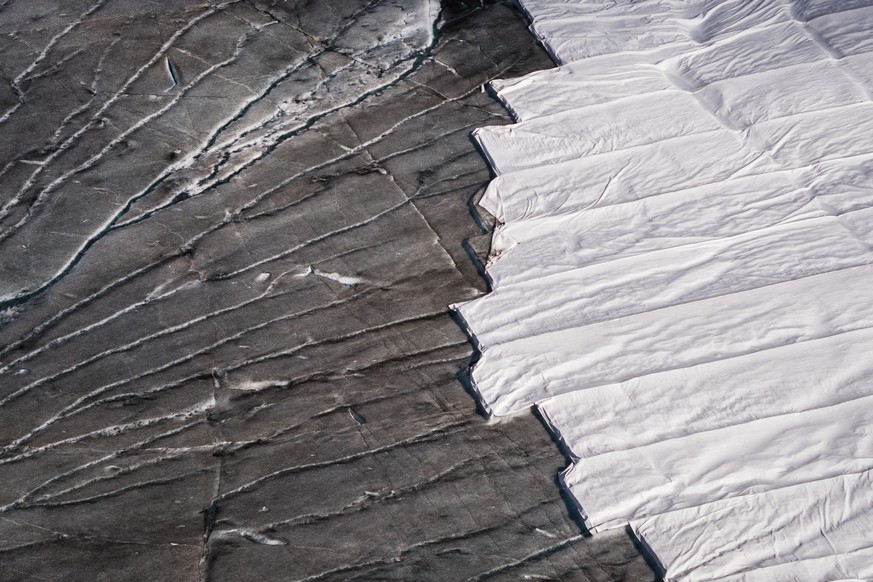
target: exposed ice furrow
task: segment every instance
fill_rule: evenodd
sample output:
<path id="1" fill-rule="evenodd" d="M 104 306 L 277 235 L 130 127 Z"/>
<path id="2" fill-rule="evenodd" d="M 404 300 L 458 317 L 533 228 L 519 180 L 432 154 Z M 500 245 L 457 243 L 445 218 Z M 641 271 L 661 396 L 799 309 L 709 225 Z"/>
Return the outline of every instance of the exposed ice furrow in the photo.
<path id="1" fill-rule="evenodd" d="M 244 0 L 247 5 L 271 18 L 275 21 L 307 37 L 312 49 L 299 63 L 290 66 L 274 79 L 254 98 L 244 103 L 237 113 L 217 129 L 207 143 L 202 152 L 197 154 L 196 159 L 213 149 L 226 150 L 238 145 L 240 141 L 254 131 L 265 127 L 272 119 L 240 132 L 237 136 L 231 137 L 229 141 L 217 145 L 218 138 L 229 127 L 241 119 L 256 105 L 265 99 L 282 83 L 304 67 L 314 63 L 321 56 L 329 52 L 330 44 L 339 38 L 354 26 L 359 25 L 358 18 L 372 10 L 377 5 L 383 0 L 374 0 L 365 4 L 349 15 L 347 23 L 339 27 L 331 37 L 314 42 L 311 36 L 303 30 L 279 18 L 272 12 L 260 8 L 248 0 Z M 324 78 L 318 83 L 306 94 L 300 96 L 299 100 L 306 101 L 307 97 L 314 94 L 325 85 L 336 73 Z M 353 59 L 348 66 L 362 61 Z"/>
<path id="2" fill-rule="evenodd" d="M 214 5 L 186 23 L 172 34 L 144 65 L 138 68 L 127 80 L 96 112 L 92 114 L 88 122 L 61 143 L 43 162 L 19 190 L 18 195 L 0 209 L 0 217 L 7 216 L 10 208 L 17 203 L 21 195 L 35 183 L 36 179 L 46 166 L 68 149 L 93 127 L 100 117 L 121 98 L 125 95 L 127 90 L 144 74 L 163 57 L 175 41 L 201 21 L 221 11 L 226 7 L 236 3 L 241 0 L 231 0 L 222 4 Z"/>
<path id="3" fill-rule="evenodd" d="M 68 25 L 59 33 L 50 39 L 46 46 L 29 65 L 14 78 L 10 83 L 13 91 L 19 100 L 15 104 L 0 115 L 0 124 L 8 120 L 21 106 L 25 101 L 25 92 L 21 89 L 20 85 L 34 70 L 41 62 L 45 60 L 54 47 L 75 28 L 81 24 L 92 14 L 101 8 L 109 0 L 99 0 L 86 10 L 75 20 Z"/>
<path id="4" fill-rule="evenodd" d="M 483 355 L 471 373 L 475 389 L 489 412 L 503 416 L 536 404 L 574 461 L 561 477 L 592 531 L 630 525 L 670 580 L 792 580 L 867 579 L 871 524 L 869 473 L 873 466 L 870 347 L 873 343 L 873 296 L 869 292 L 873 254 L 873 104 L 872 3 L 867 0 L 715 0 L 597 3 L 578 0 L 522 0 L 536 34 L 563 67 L 492 85 L 520 124 L 477 131 L 478 143 L 497 174 L 480 203 L 499 220 L 487 269 L 494 290 L 489 296 L 454 306 Z"/>
<path id="5" fill-rule="evenodd" d="M 472 89 L 455 98 L 448 99 L 437 104 L 419 111 L 388 128 L 383 133 L 353 147 L 345 148 L 342 154 L 322 161 L 318 164 L 293 173 L 270 188 L 259 193 L 233 212 L 222 222 L 216 224 L 196 236 L 186 243 L 185 247 L 190 248 L 196 245 L 198 241 L 231 222 L 296 180 L 342 161 L 350 159 L 366 151 L 370 147 L 389 137 L 401 128 L 407 122 L 437 110 L 449 103 L 457 102 L 477 91 Z M 137 218 L 111 224 L 110 230 L 136 224 L 171 206 L 177 201 L 175 199 L 155 207 Z M 290 139 L 299 131 L 307 129 L 323 116 L 320 114 L 308 120 L 306 124 L 286 135 L 281 139 Z M 344 109 L 362 103 L 369 94 L 331 110 L 326 114 L 340 112 Z M 138 199 L 145 195 L 170 173 L 159 177 L 145 190 L 134 198 Z M 237 175 L 262 158 L 258 158 L 243 167 L 237 168 Z M 210 185 L 201 187 L 200 192 L 217 186 L 217 181 Z M 386 156 L 385 160 L 375 160 L 376 164 L 391 158 Z M 294 204 L 304 202 L 306 198 L 298 201 Z M 281 141 L 276 141 L 273 145 L 278 145 Z M 406 152 L 399 152 L 395 155 L 401 155 Z M 270 212 L 279 212 L 278 208 Z"/>
<path id="6" fill-rule="evenodd" d="M 223 368 L 222 372 L 230 371 L 275 359 L 290 356 L 302 350 L 313 346 L 339 342 L 366 334 L 416 321 L 428 320 L 445 315 L 444 310 L 405 318 L 376 325 L 341 335 L 320 340 L 310 340 L 287 349 L 275 351 L 237 363 L 232 366 Z"/>
<path id="7" fill-rule="evenodd" d="M 220 135 L 228 128 L 241 121 L 250 110 L 267 100 L 272 91 L 295 74 L 312 65 L 311 61 L 327 51 L 319 51 L 309 55 L 298 64 L 291 67 L 244 107 L 216 130 L 206 143 L 186 164 L 192 165 L 203 159 L 218 157 L 207 173 L 190 185 L 191 192 L 184 192 L 187 196 L 199 194 L 208 190 L 220 182 L 227 182 L 234 175 L 226 173 L 222 179 L 217 178 L 224 167 L 230 165 L 231 160 L 238 162 L 245 158 L 246 150 L 259 150 L 266 151 L 282 142 L 312 127 L 315 122 L 331 114 L 356 104 L 360 96 L 346 103 L 317 113 L 301 119 L 294 118 L 297 124 L 289 128 L 284 124 L 272 129 L 264 136 L 255 136 L 246 142 L 248 136 L 275 125 L 276 116 L 261 120 L 230 137 L 220 144 L 216 143 Z M 123 226 L 135 223 L 170 205 L 168 202 L 156 206 L 141 216 L 122 221 L 116 226 Z M 306 95 L 301 95 L 298 99 L 305 102 L 311 96 L 327 85 L 331 78 L 324 78 Z M 172 168 L 160 176 L 146 189 L 145 194 L 149 193 L 155 186 L 173 174 L 178 168 Z M 334 71 L 333 76 L 359 62 L 352 60 L 349 64 Z M 281 127 L 286 133 L 275 140 L 270 139 Z M 376 89 L 380 90 L 391 85 L 386 85 Z M 234 158 L 235 153 L 240 155 Z"/>
<path id="8" fill-rule="evenodd" d="M 420 481 L 385 492 L 368 492 L 339 509 L 329 512 L 304 514 L 269 523 L 259 528 L 261 532 L 275 531 L 276 529 L 297 524 L 308 524 L 332 519 L 350 512 L 365 510 L 373 505 L 393 500 L 403 495 L 417 492 L 430 486 L 436 484 L 470 466 L 475 460 L 467 459 L 456 463 L 424 480 Z"/>
<path id="9" fill-rule="evenodd" d="M 330 238 L 365 226 L 376 221 L 389 214 L 411 203 L 411 199 L 405 199 L 363 220 L 323 234 L 311 239 L 305 241 L 274 255 L 260 259 L 241 268 L 227 274 L 227 277 L 235 277 L 243 273 L 262 266 L 271 262 L 278 261 L 291 255 L 303 248 Z"/>
<path id="10" fill-rule="evenodd" d="M 251 332 L 267 327 L 275 321 L 270 320 L 226 338 L 177 360 L 170 361 L 157 368 L 148 370 L 134 377 L 129 377 L 99 388 L 80 398 L 47 421 L 20 439 L 23 442 L 41 433 L 58 421 L 82 413 L 99 406 L 126 401 L 127 399 L 148 397 L 183 386 L 187 383 L 206 378 L 214 379 L 216 375 L 221 376 L 244 369 L 249 366 L 293 355 L 308 348 L 315 347 L 368 335 L 370 332 L 418 321 L 423 321 L 445 315 L 442 311 L 429 314 L 416 316 L 364 329 L 341 336 L 308 341 L 288 349 L 270 353 L 214 369 L 210 373 L 199 371 L 137 392 L 103 395 L 118 387 L 137 381 L 144 377 L 158 373 L 184 363 L 197 356 L 208 353 L 216 347 L 228 344 Z M 354 301 L 356 297 L 350 297 L 330 304 L 279 318 L 283 320 L 313 313 Z M 305 381 L 306 377 L 288 381 L 289 388 L 297 381 Z M 319 380 L 319 375 L 312 375 L 312 380 Z M 371 366 L 365 366 L 360 369 L 364 370 Z M 458 361 L 455 357 L 448 361 Z M 414 364 L 411 369 L 420 366 Z M 382 363 L 377 361 L 374 366 Z M 433 351 L 429 349 L 423 352 Z"/>
<path id="11" fill-rule="evenodd" d="M 48 141 L 49 148 L 57 147 L 67 126 L 80 115 L 89 110 L 95 101 L 98 90 L 98 83 L 101 79 L 104 64 L 114 48 L 121 41 L 122 37 L 118 36 L 111 41 L 104 50 L 100 58 L 97 62 L 89 89 L 94 97 L 89 99 L 79 107 L 67 115 L 58 125 L 57 129 Z"/>
<path id="12" fill-rule="evenodd" d="M 77 398 L 27 433 L 0 448 L 0 456 L 7 455 L 38 434 L 44 431 L 59 420 L 81 412 L 101 402 L 95 398 L 117 388 L 180 365 L 193 359 L 197 356 L 276 323 L 334 307 L 354 300 L 354 295 L 320 306 L 275 317 L 221 338 L 217 341 L 179 357 L 165 362 L 159 366 L 145 371 L 137 375 L 125 378 L 97 388 Z M 236 364 L 237 368 L 266 359 L 292 354 L 318 342 L 309 341 L 277 353 L 273 353 Z M 0 407 L 6 404 L 28 392 L 39 385 L 34 383 L 23 387 L 0 400 Z M 364 330 L 357 333 L 363 333 L 368 330 Z"/>
<path id="13" fill-rule="evenodd" d="M 223 226 L 231 222 L 242 213 L 258 204 L 264 199 L 283 188 L 293 181 L 311 172 L 342 160 L 350 158 L 393 134 L 411 120 L 421 117 L 450 103 L 458 102 L 477 91 L 473 88 L 454 98 L 443 100 L 432 106 L 424 108 L 397 122 L 378 135 L 348 150 L 341 155 L 294 174 L 270 188 L 265 190 L 225 217 L 224 221 L 216 224 L 194 237 L 182 246 L 183 250 L 193 248 L 197 242 Z M 104 229 L 100 230 L 85 241 L 83 246 L 75 253 L 67 264 L 51 280 L 32 290 L 18 292 L 3 299 L 0 303 L 12 303 L 19 302 L 40 292 L 65 275 L 91 245 L 106 232 L 119 226 L 114 222 L 123 214 L 133 201 L 147 194 L 150 188 L 160 182 L 161 177 L 148 188 L 128 200 L 125 206 L 117 212 Z M 391 83 L 394 84 L 406 78 L 417 70 L 430 48 L 418 55 L 410 67 Z M 371 90 L 350 103 L 343 106 L 348 107 L 361 102 L 378 91 Z M 235 169 L 233 175 L 239 174 L 256 162 L 262 156 L 249 163 L 240 165 Z M 280 135 L 274 142 L 274 146 L 296 134 L 293 132 Z M 146 218 L 162 208 L 156 208 L 142 218 Z M 273 150 L 268 147 L 264 156 Z M 215 187 L 219 182 L 214 182 L 209 187 Z"/>
<path id="14" fill-rule="evenodd" d="M 279 145 L 313 126 L 315 122 L 331 114 L 356 105 L 377 94 L 403 81 L 420 68 L 426 57 L 433 48 L 432 44 L 400 59 L 394 66 L 404 63 L 410 62 L 409 66 L 394 75 L 389 82 L 367 90 L 348 102 L 337 105 L 308 119 L 303 124 L 298 124 L 290 128 L 284 127 L 277 128 L 262 145 L 262 151 L 256 154 L 252 159 L 233 167 L 226 173 L 218 176 L 218 166 L 209 177 L 197 184 L 197 188 L 190 193 L 194 195 L 228 182 L 233 178 L 243 172 L 274 151 Z M 375 139 L 380 139 L 389 134 L 409 119 L 404 119 Z M 413 115 L 412 118 L 425 114 L 429 110 L 423 110 Z M 244 143 L 235 147 L 240 148 L 246 147 Z M 439 103 L 432 108 L 440 107 L 444 103 Z M 228 150 L 227 155 L 233 154 L 233 150 Z M 362 145 L 361 149 L 367 147 Z"/>
<path id="15" fill-rule="evenodd" d="M 351 366 L 345 369 L 317 372 L 302 376 L 289 378 L 283 387 L 287 388 L 313 381 L 322 379 L 331 380 L 356 375 L 368 370 L 390 364 L 420 357 L 420 356 L 444 350 L 449 348 L 467 345 L 467 341 L 445 343 L 419 350 L 410 351 L 403 354 L 373 361 L 361 366 Z M 404 366 L 404 370 L 410 370 L 420 367 L 441 363 L 456 362 L 458 357 L 449 357 L 435 360 L 427 360 Z"/>
<path id="16" fill-rule="evenodd" d="M 47 330 L 71 314 L 92 303 L 118 287 L 164 264 L 166 260 L 160 260 L 141 267 L 126 274 L 122 277 L 109 283 L 90 295 L 72 304 L 36 326 L 22 338 L 9 344 L 0 350 L 0 356 L 4 356 L 9 353 L 33 342 Z M 53 345 L 58 345 L 52 342 L 62 343 L 73 337 L 75 337 L 126 313 L 134 310 L 138 307 L 157 298 L 157 296 L 153 296 L 140 303 L 136 303 L 115 313 L 111 316 L 48 342 Z M 7 372 L 10 366 L 5 363 L 0 370 L 0 374 Z M 179 291 L 178 287 L 173 292 Z"/>
<path id="17" fill-rule="evenodd" d="M 0 458 L 0 465 L 13 463 L 36 456 L 45 452 L 64 446 L 95 438 L 117 436 L 125 433 L 150 427 L 174 420 L 185 420 L 197 415 L 205 413 L 214 403 L 210 402 L 202 406 L 184 410 L 159 417 L 141 419 L 136 421 L 107 427 L 55 441 L 35 447 L 28 447 L 25 451 L 10 457 Z"/>
<path id="18" fill-rule="evenodd" d="M 274 215 L 295 207 L 319 195 L 332 191 L 335 187 L 333 181 L 369 170 L 371 166 L 379 173 L 384 171 L 383 167 L 384 163 L 396 158 L 426 149 L 452 136 L 469 132 L 476 124 L 470 124 L 441 134 L 429 140 L 375 159 L 369 167 L 351 169 L 339 174 L 334 174 L 324 178 L 318 178 L 317 181 L 325 181 L 328 185 L 312 192 L 287 204 L 270 208 L 270 209 L 242 216 L 241 220 L 248 221 Z M 332 161 L 334 163 L 349 159 L 360 152 L 355 150 Z M 427 196 L 421 196 L 417 191 L 409 197 L 415 199 L 427 198 Z M 458 154 L 457 160 L 470 153 Z M 120 223 L 115 227 L 122 227 L 129 223 Z M 310 169 L 305 173 L 311 173 L 319 168 Z M 264 200 L 260 198 L 259 203 Z"/>
<path id="19" fill-rule="evenodd" d="M 82 413 L 95 407 L 134 396 L 151 395 L 175 388 L 191 381 L 205 377 L 205 372 L 197 372 L 161 385 L 153 386 L 141 392 L 129 394 L 118 394 L 97 398 L 121 386 L 129 384 L 187 362 L 199 355 L 210 352 L 217 347 L 222 346 L 241 338 L 252 332 L 265 328 L 275 323 L 322 311 L 354 301 L 357 296 L 351 296 L 325 305 L 271 319 L 226 337 L 207 346 L 134 376 L 128 377 L 100 387 L 78 398 L 28 433 L 17 439 L 0 449 L 0 455 L 8 454 L 61 420 Z M 444 315 L 444 311 L 428 314 L 423 314 L 362 329 L 342 335 L 317 340 L 311 339 L 284 350 L 274 351 L 213 370 L 211 376 L 222 375 L 257 364 L 294 355 L 308 348 L 344 341 L 396 326 L 430 319 Z"/>
<path id="20" fill-rule="evenodd" d="M 80 360 L 74 365 L 44 377 L 22 388 L 21 392 L 28 391 L 38 386 L 55 380 L 108 356 L 128 351 L 156 339 L 182 331 L 200 323 L 243 308 L 267 299 L 271 299 L 292 292 L 288 291 L 272 295 L 273 288 L 286 275 L 291 271 L 287 271 L 277 276 L 264 291 L 251 298 L 236 304 L 214 311 L 209 312 L 176 325 L 165 327 L 159 331 L 139 338 L 134 341 L 116 346 Z M 85 327 L 71 334 L 58 338 L 31 352 L 7 364 L 0 372 L 9 368 L 17 366 L 54 347 L 82 334 L 108 323 L 109 317 Z M 129 312 L 140 308 L 154 301 L 165 299 L 186 287 L 182 286 L 155 298 L 149 297 L 145 300 L 123 310 Z M 13 395 L 0 399 L 0 406 L 4 406 Z M 116 312 L 110 319 L 118 318 L 123 312 Z M 17 391 L 14 397 L 21 396 Z"/>
<path id="21" fill-rule="evenodd" d="M 111 497 L 122 495 L 127 492 L 138 490 L 152 486 L 157 486 L 164 485 L 208 472 L 212 469 L 203 467 L 167 477 L 145 480 L 109 491 L 102 493 L 74 499 L 53 501 L 52 499 L 68 492 L 66 491 L 54 495 L 41 498 L 27 504 L 26 507 L 60 507 L 77 505 L 87 503 L 92 503 L 99 500 Z M 81 486 L 83 487 L 91 484 L 90 482 Z"/>
<path id="22" fill-rule="evenodd" d="M 0 506 L 0 512 L 6 512 L 22 506 L 27 503 L 41 491 L 53 484 L 59 482 L 105 462 L 128 454 L 134 450 L 141 449 L 160 440 L 183 432 L 204 421 L 200 418 L 199 420 L 159 433 L 151 435 L 126 447 L 92 459 L 74 468 L 54 474 L 53 476 L 12 501 Z"/>
<path id="23" fill-rule="evenodd" d="M 270 96 L 277 87 L 307 66 L 311 66 L 309 62 L 327 51 L 312 52 L 299 62 L 291 65 L 283 71 L 281 75 L 272 80 L 263 90 L 243 105 L 238 112 L 216 129 L 200 152 L 194 156 L 194 160 L 207 156 L 210 152 L 227 150 L 228 154 L 243 148 L 231 149 L 238 145 L 241 140 L 254 131 L 263 128 L 270 120 L 241 131 L 238 135 L 230 137 L 225 142 L 217 143 L 219 139 L 226 130 L 245 117 L 246 114 Z M 327 81 L 323 80 L 312 89 L 311 93 L 318 91 Z M 305 95 L 300 98 L 305 99 Z"/>
<path id="24" fill-rule="evenodd" d="M 231 529 L 229 530 L 213 530 L 211 535 L 215 537 L 219 537 L 238 536 L 254 543 L 265 545 L 281 546 L 288 545 L 287 541 L 277 538 L 268 536 L 260 533 L 247 530 Z"/>
<path id="25" fill-rule="evenodd" d="M 253 198 L 249 205 L 256 204 L 272 193 L 282 188 L 292 181 L 307 173 L 323 168 L 342 160 L 350 158 L 385 139 L 411 120 L 421 117 L 444 106 L 448 103 L 456 102 L 474 93 L 478 89 L 472 89 L 455 98 L 443 100 L 436 104 L 419 110 L 407 117 L 397 122 L 378 135 L 348 149 L 341 155 L 325 161 L 317 166 L 312 167 L 290 176 L 270 189 Z M 202 187 L 202 190 L 213 188 L 219 183 L 228 181 L 232 177 L 243 171 L 263 157 L 271 152 L 274 147 L 305 129 L 311 127 L 315 122 L 332 113 L 337 113 L 361 103 L 371 96 L 388 88 L 403 80 L 417 69 L 419 63 L 415 62 L 413 66 L 405 71 L 390 83 L 378 87 L 366 93 L 347 103 L 342 104 L 314 117 L 307 120 L 305 124 L 291 129 L 281 134 L 273 140 L 263 154 L 254 160 L 234 169 L 233 173 Z"/>
<path id="26" fill-rule="evenodd" d="M 29 573 L 49 578 L 89 569 L 87 559 L 97 550 L 107 576 L 211 580 L 237 568 L 225 562 L 268 551 L 268 571 L 284 571 L 294 578 L 389 577 L 426 564 L 431 577 L 461 580 L 574 536 L 565 548 L 517 567 L 523 573 L 604 570 L 576 533 L 566 509 L 553 494 L 554 454 L 547 438 L 527 443 L 509 431 L 542 437 L 541 427 L 530 415 L 507 426 L 478 421 L 457 376 L 472 353 L 444 305 L 479 294 L 483 286 L 460 241 L 481 232 L 467 213 L 467 198 L 480 187 L 488 172 L 465 133 L 480 124 L 508 121 L 480 87 L 501 70 L 527 71 L 545 62 L 508 3 L 490 3 L 438 16 L 436 0 L 291 3 L 248 0 L 197 23 L 157 58 L 96 120 L 91 118 L 176 31 L 211 5 L 113 0 L 70 32 L 21 84 L 29 100 L 3 125 L 23 138 L 0 146 L 7 200 L 44 164 L 5 221 L 6 227 L 21 219 L 38 193 L 59 179 L 31 220 L 3 243 L 2 287 L 14 290 L 0 306 L 0 399 L 30 386 L 0 408 L 11 422 L 0 422 L 3 444 L 19 441 L 0 460 L 10 483 L 0 499 L 0 532 L 5 540 L 4 566 L 11 577 Z M 28 0 L 1 11 L 12 77 L 27 66 L 48 41 L 97 0 L 58 12 L 45 0 Z M 647 570 L 626 539 L 608 543 L 617 574 Z M 198 75 L 227 58 L 246 31 L 252 32 L 235 60 L 184 91 Z M 211 504 L 222 494 L 273 473 L 244 491 Z M 174 106 L 130 129 L 183 93 Z M 2 110 L 16 103 L 8 84 Z M 287 313 L 289 319 L 255 328 Z M 394 77 L 416 66 L 400 83 Z"/>
<path id="27" fill-rule="evenodd" d="M 311 582 L 317 580 L 322 580 L 341 573 L 350 572 L 363 569 L 367 567 L 382 564 L 388 562 L 396 562 L 402 559 L 401 557 L 426 547 L 452 541 L 460 541 L 473 539 L 479 535 L 487 535 L 500 527 L 501 523 L 495 523 L 458 533 L 449 534 L 436 538 L 425 540 L 412 544 L 398 546 L 390 557 L 356 562 L 351 564 L 318 573 L 298 580 L 297 582 Z M 522 510 L 520 514 L 525 515 L 537 509 L 537 504 L 532 507 Z M 572 542 L 568 538 L 568 544 Z M 574 541 L 579 538 L 574 537 Z"/>
<path id="28" fill-rule="evenodd" d="M 165 114 L 202 81 L 214 72 L 231 63 L 238 57 L 245 44 L 252 37 L 251 33 L 247 33 L 238 40 L 230 57 L 211 66 L 196 76 L 179 91 L 167 103 L 150 114 L 145 116 L 111 140 L 98 152 L 73 169 L 69 170 L 42 188 L 31 203 L 27 212 L 20 220 L 10 226 L 0 233 L 0 243 L 8 238 L 30 221 L 34 214 L 45 202 L 49 194 L 57 189 L 72 177 L 92 167 L 108 153 L 114 149 L 133 133 L 149 124 L 153 120 Z M 16 204 L 25 192 L 33 183 L 29 181 L 19 192 L 17 197 L 13 199 Z M 117 215 L 105 220 L 103 229 L 114 221 Z M 0 218 L 5 218 L 7 208 L 5 205 L 0 214 Z M 41 167 L 50 162 L 47 159 Z"/>
<path id="29" fill-rule="evenodd" d="M 66 171 L 39 191 L 31 203 L 27 213 L 16 223 L 7 228 L 0 236 L 0 242 L 10 236 L 31 218 L 34 212 L 40 208 L 48 195 L 75 175 L 79 174 L 92 167 L 109 152 L 138 130 L 146 126 L 153 120 L 160 117 L 169 111 L 176 105 L 191 91 L 216 71 L 234 62 L 239 56 L 246 43 L 254 36 L 251 30 L 240 37 L 233 47 L 232 54 L 227 58 L 210 66 L 189 81 L 182 90 L 175 92 L 173 97 L 162 106 L 153 112 L 143 117 L 112 139 L 99 151 L 76 167 Z M 19 191 L 16 201 L 33 185 L 33 176 Z M 60 153 L 68 147 L 66 142 L 55 153 Z M 39 168 L 44 167 L 52 160 L 48 159 Z M 83 129 L 87 129 L 90 125 L 86 125 Z M 110 224 L 114 218 L 109 218 Z"/>
<path id="30" fill-rule="evenodd" d="M 19 193 L 0 209 L 0 215 L 6 216 L 15 204 L 20 200 L 23 193 L 31 187 L 42 172 L 53 160 L 68 150 L 84 135 L 91 130 L 104 113 L 126 94 L 127 89 L 163 57 L 176 40 L 206 18 L 220 12 L 226 7 L 239 2 L 240 0 L 231 1 L 214 5 L 186 23 L 172 34 L 147 63 L 137 69 L 127 80 L 122 87 L 112 94 L 81 128 L 72 134 L 56 147 L 19 190 Z M 65 274 L 103 232 L 98 229 L 98 236 L 86 240 L 53 276 L 31 288 L 26 287 L 18 290 L 6 289 L 0 297 L 0 305 L 13 305 L 37 294 L 50 286 Z M 22 250 L 16 245 L 16 252 Z"/>
<path id="31" fill-rule="evenodd" d="M 467 420 L 461 420 L 447 423 L 437 428 L 385 445 L 334 459 L 287 467 L 245 483 L 233 489 L 223 492 L 213 500 L 213 504 L 222 502 L 232 497 L 248 491 L 264 481 L 271 480 L 290 473 L 304 471 L 327 466 L 350 462 L 357 459 L 371 456 L 397 448 L 428 441 L 447 432 L 456 432 L 471 422 Z"/>
<path id="32" fill-rule="evenodd" d="M 577 534 L 561 541 L 546 548 L 539 550 L 521 558 L 491 569 L 482 573 L 467 579 L 468 582 L 479 582 L 487 579 L 493 576 L 513 569 L 531 561 L 543 558 L 583 538 L 583 534 Z"/>

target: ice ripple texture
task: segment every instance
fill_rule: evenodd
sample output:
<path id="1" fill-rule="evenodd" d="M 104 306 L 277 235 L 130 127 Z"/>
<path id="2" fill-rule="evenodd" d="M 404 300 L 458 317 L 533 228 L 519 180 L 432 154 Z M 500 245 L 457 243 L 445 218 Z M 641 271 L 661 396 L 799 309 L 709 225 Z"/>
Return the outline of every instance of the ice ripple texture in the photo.
<path id="1" fill-rule="evenodd" d="M 474 134 L 496 174 L 480 204 L 500 221 L 488 270 L 493 293 L 455 307 L 483 354 L 472 373 L 474 385 L 489 412 L 505 416 L 535 404 L 573 458 L 562 478 L 592 532 L 628 525 L 655 558 L 666 580 L 808 581 L 873 579 L 873 259 L 873 8 L 872 0 L 658 0 L 603 2 L 522 0 L 534 32 L 561 67 L 491 84 L 519 123 L 482 129 Z"/>

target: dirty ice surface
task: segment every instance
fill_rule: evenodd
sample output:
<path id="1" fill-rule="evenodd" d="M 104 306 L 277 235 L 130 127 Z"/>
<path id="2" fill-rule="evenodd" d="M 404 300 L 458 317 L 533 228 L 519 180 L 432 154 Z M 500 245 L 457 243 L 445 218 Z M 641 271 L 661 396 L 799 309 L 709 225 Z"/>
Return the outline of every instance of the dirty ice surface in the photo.
<path id="1" fill-rule="evenodd" d="M 476 137 L 497 175 L 480 203 L 500 220 L 489 270 L 493 293 L 456 307 L 484 354 L 473 370 L 473 381 L 488 411 L 502 416 L 536 404 L 574 459 L 562 478 L 592 532 L 628 525 L 658 561 L 667 580 L 873 580 L 873 100 L 873 0 L 654 0 L 605 2 L 522 0 L 535 33 L 562 67 L 492 84 L 519 123 L 477 130 Z"/>
<path id="2" fill-rule="evenodd" d="M 481 423 L 455 376 L 472 351 L 444 306 L 480 295 L 482 282 L 463 245 L 478 254 L 484 230 L 467 212 L 468 200 L 489 175 L 468 137 L 471 128 L 507 121 L 503 111 L 480 87 L 492 77 L 522 75 L 551 65 L 508 3 L 424 0 L 0 0 L 0 569 L 0 580 L 114 581 L 388 580 L 541 579 L 644 580 L 649 572 L 622 532 L 585 541 L 554 490 L 553 474 L 562 461 L 537 420 L 526 414 L 509 424 Z"/>

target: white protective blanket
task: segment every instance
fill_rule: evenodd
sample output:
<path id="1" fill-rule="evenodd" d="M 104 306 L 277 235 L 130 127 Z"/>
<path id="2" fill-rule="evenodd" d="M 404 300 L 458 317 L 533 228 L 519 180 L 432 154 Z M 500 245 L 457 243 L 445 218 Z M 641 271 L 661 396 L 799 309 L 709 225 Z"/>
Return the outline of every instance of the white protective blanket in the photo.
<path id="1" fill-rule="evenodd" d="M 873 0 L 521 0 L 534 31 L 561 67 L 492 85 L 519 123 L 478 130 L 475 135 L 497 175 L 480 203 L 500 220 L 489 270 L 492 294 L 455 307 L 484 353 L 472 372 L 475 386 L 487 410 L 501 416 L 536 405 L 574 460 L 562 477 L 592 532 L 628 524 L 661 565 L 666 580 L 789 581 L 873 580 L 873 123 Z"/>

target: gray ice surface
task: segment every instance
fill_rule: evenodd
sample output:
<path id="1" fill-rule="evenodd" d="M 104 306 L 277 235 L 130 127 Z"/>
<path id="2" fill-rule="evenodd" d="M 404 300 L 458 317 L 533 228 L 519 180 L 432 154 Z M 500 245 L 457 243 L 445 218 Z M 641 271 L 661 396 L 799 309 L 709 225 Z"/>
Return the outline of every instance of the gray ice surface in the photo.
<path id="1" fill-rule="evenodd" d="M 6 0 L 0 3 L 0 483 L 0 580 L 114 580 L 652 580 L 652 574 L 625 534 L 586 539 L 560 496 L 555 477 L 566 463 L 539 421 L 527 413 L 496 423 L 482 418 L 460 379 L 473 349 L 445 306 L 481 295 L 486 289 L 472 256 L 487 254 L 490 222 L 473 216 L 470 200 L 489 179 L 488 167 L 468 137 L 473 128 L 510 122 L 503 108 L 481 87 L 493 77 L 513 77 L 553 65 L 513 8 L 503 3 L 354 0 L 283 1 Z"/>

